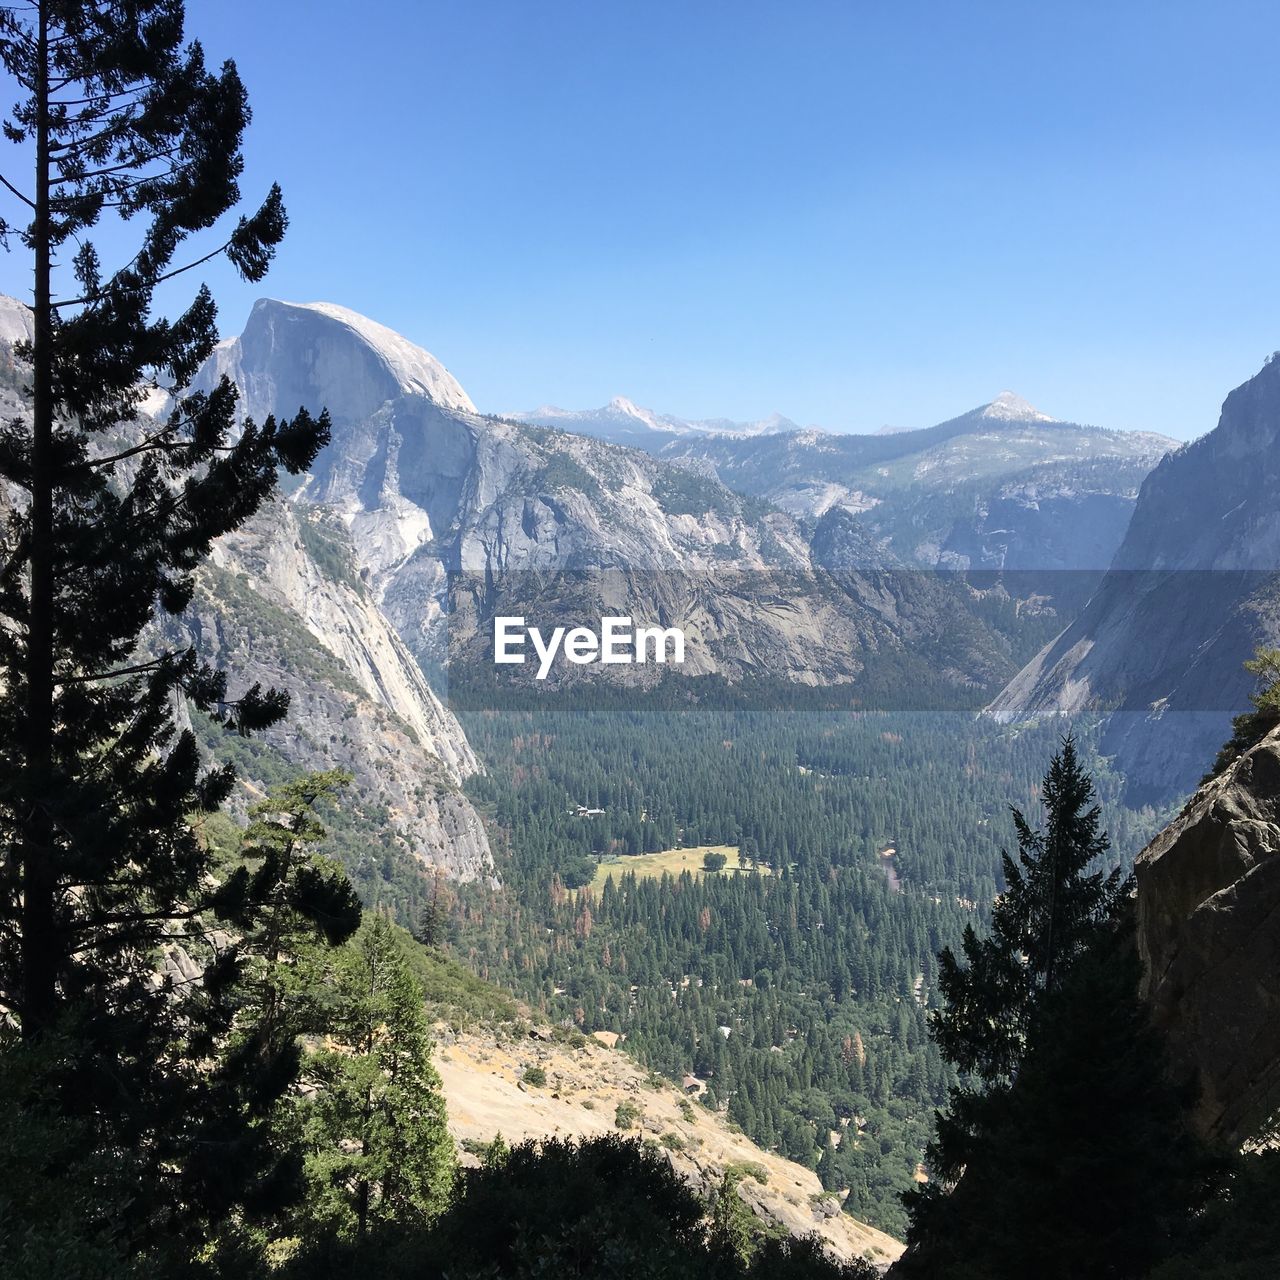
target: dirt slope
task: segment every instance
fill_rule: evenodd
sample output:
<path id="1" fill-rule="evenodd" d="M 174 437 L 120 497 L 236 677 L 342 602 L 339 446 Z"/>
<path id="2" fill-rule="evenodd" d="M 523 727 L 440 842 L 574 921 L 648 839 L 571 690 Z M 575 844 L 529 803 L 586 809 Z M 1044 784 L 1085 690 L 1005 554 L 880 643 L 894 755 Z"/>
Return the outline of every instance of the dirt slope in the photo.
<path id="1" fill-rule="evenodd" d="M 840 1258 L 861 1256 L 882 1264 L 897 1258 L 904 1248 L 896 1239 L 839 1211 L 836 1197 L 823 1191 L 814 1172 L 763 1150 L 706 1109 L 694 1104 L 691 1120 L 685 1118 L 679 1088 L 665 1081 L 655 1088 L 644 1071 L 624 1055 L 591 1040 L 581 1049 L 534 1035 L 496 1043 L 492 1036 L 441 1030 L 435 1059 L 447 1096 L 451 1130 L 458 1141 L 489 1142 L 499 1131 L 508 1142 L 547 1136 L 585 1137 L 614 1131 L 617 1105 L 628 1100 L 643 1112 L 633 1132 L 638 1136 L 657 1140 L 674 1133 L 684 1148 L 670 1152 L 675 1167 L 704 1195 L 714 1189 L 727 1165 L 750 1162 L 768 1174 L 763 1185 L 748 1175 L 741 1184 L 742 1195 L 759 1217 L 782 1225 L 793 1234 L 819 1233 Z M 520 1077 L 531 1066 L 546 1072 L 545 1088 L 524 1083 Z"/>

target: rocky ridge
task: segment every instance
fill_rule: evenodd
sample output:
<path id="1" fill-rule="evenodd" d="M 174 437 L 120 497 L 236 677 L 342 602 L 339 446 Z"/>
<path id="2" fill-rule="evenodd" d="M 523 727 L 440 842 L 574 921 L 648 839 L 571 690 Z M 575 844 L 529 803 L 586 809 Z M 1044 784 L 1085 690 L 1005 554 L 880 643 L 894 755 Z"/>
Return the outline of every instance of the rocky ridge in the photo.
<path id="1" fill-rule="evenodd" d="M 261 300 L 242 335 L 221 349 L 202 378 L 225 372 L 241 386 L 244 410 L 259 415 L 329 407 L 334 437 L 293 502 L 331 511 L 348 529 L 359 573 L 378 605 L 435 684 L 496 612 L 520 613 L 519 604 L 536 598 L 543 615 L 579 605 L 598 618 L 619 588 L 638 619 L 682 622 L 700 641 L 701 660 L 687 663 L 687 674 L 715 672 L 733 680 L 759 676 L 809 684 L 848 682 L 879 655 L 927 647 L 965 607 L 962 598 L 936 593 L 931 607 L 903 610 L 900 599 L 855 580 L 833 585 L 829 567 L 814 561 L 808 528 L 785 513 L 639 451 L 583 436 L 475 414 L 455 383 L 441 396 L 394 372 L 407 364 L 401 348 L 381 353 L 378 330 L 331 306 Z M 1012 669 L 1006 642 L 987 633 L 954 662 L 939 663 L 943 678 L 964 689 L 1000 681 L 1002 665 Z M 570 575 L 582 575 L 570 600 L 549 597 Z M 443 368 L 423 351 L 414 366 Z M 871 549 L 880 568 L 887 557 Z M 610 573 L 612 585 L 592 579 Z"/>
<path id="2" fill-rule="evenodd" d="M 1105 569 L 1124 534 L 1143 477 L 1176 442 L 1154 433 L 1112 431 L 1053 419 L 1010 391 L 991 402 L 930 428 L 864 435 L 841 435 L 809 429 L 750 439 L 682 439 L 666 445 L 659 456 L 683 466 L 695 467 L 748 494 L 762 496 L 796 516 L 820 515 L 835 506 L 857 513 L 870 533 L 906 563 L 942 569 Z"/>
<path id="3" fill-rule="evenodd" d="M 1200 1090 L 1194 1113 L 1197 1126 L 1205 1136 L 1238 1145 L 1256 1136 L 1265 1123 L 1280 1114 L 1280 730 L 1276 730 L 1200 789 L 1182 812 L 1139 856 L 1136 867 L 1140 950 L 1144 965 L 1144 993 L 1170 1042 L 1178 1065 L 1193 1077 Z"/>
<path id="4" fill-rule="evenodd" d="M 727 419 L 693 420 L 655 412 L 638 405 L 626 397 L 616 396 L 607 405 L 595 410 L 566 410 L 549 404 L 535 410 L 509 413 L 504 416 L 513 421 L 549 427 L 654 451 L 680 437 L 691 436 L 750 437 L 797 430 L 795 423 L 777 413 L 756 421 L 738 422 Z"/>

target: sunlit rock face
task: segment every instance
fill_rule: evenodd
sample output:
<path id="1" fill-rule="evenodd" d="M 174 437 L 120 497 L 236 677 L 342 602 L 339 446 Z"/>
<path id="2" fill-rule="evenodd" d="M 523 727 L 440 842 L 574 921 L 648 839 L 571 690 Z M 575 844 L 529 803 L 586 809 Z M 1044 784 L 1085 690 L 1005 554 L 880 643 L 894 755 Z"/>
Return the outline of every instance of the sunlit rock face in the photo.
<path id="1" fill-rule="evenodd" d="M 479 765 L 461 727 L 429 684 L 378 600 L 378 578 L 433 535 L 434 522 L 449 523 L 455 498 L 448 476 L 465 474 L 471 465 L 470 438 L 452 415 L 474 415 L 474 405 L 439 361 L 385 327 L 332 303 L 297 304 L 259 300 L 241 336 L 222 343 L 195 380 L 194 389 L 208 389 L 224 373 L 238 386 L 241 415 L 255 419 L 328 409 L 333 438 L 292 500 L 273 502 L 243 529 L 219 543 L 185 623 L 201 645 L 241 680 L 274 685 L 291 693 L 291 716 L 267 741 L 297 768 L 347 767 L 354 775 L 352 802 L 360 809 L 384 807 L 387 838 L 422 864 L 460 880 L 493 879 L 493 860 L 482 823 L 459 786 Z"/>
<path id="2" fill-rule="evenodd" d="M 1200 790 L 1183 812 L 1140 856 L 1137 863 L 1139 943 L 1145 971 L 1144 992 L 1169 1040 L 1178 1064 L 1194 1075 L 1200 1089 L 1194 1117 L 1204 1135 L 1240 1144 L 1280 1110 L 1280 731 L 1276 731 Z"/>
<path id="3" fill-rule="evenodd" d="M 194 644 L 205 657 L 227 670 L 236 689 L 260 683 L 289 693 L 289 717 L 261 736 L 262 744 L 296 770 L 346 769 L 353 776 L 343 802 L 348 812 L 374 824 L 383 843 L 429 873 L 436 869 L 459 881 L 494 880 L 494 862 L 482 822 L 460 787 L 480 767 L 457 720 L 430 688 L 419 667 L 358 576 L 346 529 L 322 511 L 277 500 L 264 507 L 246 526 L 219 541 L 209 562 L 197 572 L 197 591 L 187 611 L 165 624 L 169 642 Z M 255 774 L 257 756 L 240 769 L 246 782 L 260 787 L 271 779 Z"/>
<path id="4" fill-rule="evenodd" d="M 204 376 L 225 372 L 241 387 L 245 412 L 260 417 L 285 405 L 325 404 L 339 429 L 365 420 L 387 402 L 406 395 L 420 395 L 445 408 L 474 412 L 474 405 L 451 374 L 434 357 L 390 329 L 352 311 L 330 303 L 297 304 L 263 298 L 255 304 L 242 335 L 221 344 Z"/>
<path id="5" fill-rule="evenodd" d="M 636 615 L 649 620 L 678 617 L 715 641 L 694 647 L 687 671 L 740 677 L 748 672 L 811 684 L 855 679 L 872 655 L 916 642 L 919 634 L 952 634 L 948 619 L 964 602 L 940 598 L 904 612 L 883 591 L 823 589 L 814 581 L 822 560 L 810 546 L 812 531 L 792 516 L 735 493 L 712 477 L 695 475 L 638 450 L 582 435 L 480 414 L 440 361 L 383 327 L 338 306 L 264 301 L 256 305 L 244 335 L 220 347 L 199 378 L 202 387 L 224 373 L 239 386 L 244 413 L 257 417 L 329 409 L 333 438 L 292 498 L 295 507 L 330 511 L 347 529 L 357 570 L 372 599 L 437 686 L 460 640 L 482 636 L 493 599 L 521 596 L 533 576 L 610 572 L 624 577 Z M 953 679 L 966 692 L 975 675 L 993 690 L 1010 666 L 999 642 L 975 644 Z M 591 613 L 617 612 L 602 599 L 574 599 Z M 785 589 L 796 598 L 781 603 L 779 574 L 790 574 Z"/>

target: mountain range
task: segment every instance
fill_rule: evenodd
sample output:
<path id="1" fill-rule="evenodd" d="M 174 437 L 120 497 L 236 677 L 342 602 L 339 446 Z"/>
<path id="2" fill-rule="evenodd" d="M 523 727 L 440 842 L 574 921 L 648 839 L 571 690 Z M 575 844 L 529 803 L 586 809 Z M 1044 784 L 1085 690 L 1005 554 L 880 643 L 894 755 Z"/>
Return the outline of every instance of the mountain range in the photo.
<path id="1" fill-rule="evenodd" d="M 776 420 L 754 425 L 687 421 L 648 412 L 620 399 L 598 413 L 544 412 L 506 419 L 482 414 L 442 363 L 382 325 L 332 303 L 296 304 L 264 299 L 255 306 L 243 334 L 222 344 L 196 381 L 203 387 L 225 372 L 238 385 L 246 415 L 329 407 L 334 440 L 275 517 L 325 549 L 427 677 L 426 697 L 466 664 L 483 666 L 485 629 L 494 613 L 523 607 L 579 615 L 620 589 L 639 616 L 685 623 L 708 641 L 686 672 L 817 686 L 856 682 L 889 660 L 899 687 L 937 677 L 962 705 L 979 705 L 984 689 L 1001 719 L 1080 709 L 1086 704 L 1014 696 L 1032 678 L 1017 666 L 1075 617 L 1123 543 L 1143 480 L 1175 442 L 1151 433 L 1120 432 L 1057 421 L 1011 393 L 932 428 L 866 436 L 835 435 Z M 460 729 L 433 709 L 427 751 L 470 768 Z M 993 571 L 982 589 L 950 575 L 911 577 L 917 569 Z M 653 437 L 643 450 L 616 441 L 639 432 Z M 991 592 L 1006 604 L 1010 617 L 999 617 Z M 323 633 L 313 607 L 306 626 Z"/>
<path id="2" fill-rule="evenodd" d="M 933 428 L 858 436 L 799 429 L 780 417 L 753 424 L 675 419 L 618 399 L 598 412 L 539 411 L 506 419 L 482 414 L 440 361 L 384 326 L 338 305 L 258 301 L 242 335 L 221 343 L 195 381 L 200 389 L 226 373 L 238 387 L 245 416 L 328 407 L 334 436 L 303 483 L 223 546 L 205 575 L 193 623 L 248 675 L 280 678 L 309 712 L 274 749 L 319 757 L 325 741 L 343 743 L 371 802 L 398 816 L 400 849 L 463 878 L 492 874 L 483 828 L 458 788 L 479 765 L 441 694 L 467 664 L 483 666 L 488 621 L 503 608 L 587 613 L 621 591 L 639 617 L 685 624 L 704 641 L 684 674 L 815 687 L 875 685 L 878 696 L 931 682 L 960 706 L 981 706 L 1003 721 L 1104 710 L 1141 697 L 1143 715 L 1113 715 L 1108 742 L 1134 774 L 1185 789 L 1247 687 L 1238 662 L 1270 626 L 1266 595 L 1224 599 L 1210 623 L 1171 626 L 1155 592 L 1138 610 L 1118 604 L 1132 570 L 1257 568 L 1274 556 L 1268 498 L 1274 365 L 1230 398 L 1217 432 L 1182 450 L 1162 436 L 1061 423 L 1010 392 Z M 290 619 L 293 651 L 270 660 L 247 617 L 256 611 Z M 1159 731 L 1160 715 L 1178 708 L 1201 716 L 1193 747 Z M 0 339 L 25 337 L 25 309 L 8 299 L 0 311 Z M 406 736 L 405 773 L 380 760 L 388 726 Z M 1220 706 L 1195 705 L 1211 687 Z M 645 449 L 618 442 L 648 434 Z"/>
<path id="3" fill-rule="evenodd" d="M 574 411 L 547 405 L 531 411 L 515 412 L 503 415 L 511 420 L 591 436 L 612 443 L 628 445 L 655 451 L 674 440 L 685 437 L 726 436 L 732 438 L 750 438 L 799 430 L 796 424 L 778 413 L 754 422 L 737 422 L 727 419 L 693 420 L 656 412 L 639 406 L 626 397 L 618 396 L 599 409 Z"/>
<path id="4" fill-rule="evenodd" d="M 858 436 L 797 429 L 762 433 L 655 433 L 650 446 L 659 458 L 773 503 L 802 522 L 847 511 L 884 561 L 943 569 L 1001 569 L 1006 588 L 1021 601 L 1049 600 L 1064 627 L 989 704 L 988 714 L 1008 724 L 1054 716 L 1104 718 L 1103 747 L 1128 779 L 1131 800 L 1165 802 L 1194 789 L 1253 687 L 1241 664 L 1258 647 L 1280 643 L 1280 478 L 1276 470 L 1280 375 L 1275 359 L 1227 398 L 1217 428 L 1185 447 L 1154 433 L 1120 432 L 1055 420 L 1011 392 L 933 428 Z"/>
<path id="5" fill-rule="evenodd" d="M 225 372 L 241 387 L 243 412 L 254 416 L 328 406 L 334 438 L 291 501 L 294 510 L 322 509 L 356 576 L 430 678 L 440 684 L 461 657 L 483 667 L 488 622 L 496 613 L 600 611 L 604 598 L 621 590 L 638 618 L 681 622 L 704 638 L 685 671 L 737 681 L 758 676 L 810 685 L 848 683 L 882 655 L 912 662 L 911 653 L 961 640 L 961 652 L 941 676 L 954 687 L 994 689 L 1016 664 L 1012 642 L 972 615 L 963 592 L 935 582 L 896 582 L 897 565 L 853 527 L 841 538 L 842 560 L 822 559 L 818 526 L 639 450 L 588 437 L 477 414 L 466 395 L 438 362 L 351 312 L 325 304 L 297 305 L 265 300 L 256 305 L 243 335 L 221 347 L 196 384 L 206 386 Z M 835 569 L 884 569 L 878 582 L 849 577 L 835 582 Z"/>

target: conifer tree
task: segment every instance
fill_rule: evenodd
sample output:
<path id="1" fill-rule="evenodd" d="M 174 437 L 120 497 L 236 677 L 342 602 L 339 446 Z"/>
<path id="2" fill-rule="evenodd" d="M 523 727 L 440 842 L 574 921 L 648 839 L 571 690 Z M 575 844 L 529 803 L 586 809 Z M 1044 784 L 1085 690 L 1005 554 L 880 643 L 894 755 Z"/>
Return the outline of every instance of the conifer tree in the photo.
<path id="1" fill-rule="evenodd" d="M 361 924 L 360 902 L 341 868 L 316 850 L 327 834 L 314 809 L 351 780 L 346 772 L 334 770 L 306 775 L 277 787 L 251 808 L 237 866 L 211 895 L 211 913 L 232 932 L 205 971 L 198 993 L 184 1008 L 195 1034 L 187 1036 L 186 1052 L 212 1065 L 187 1103 L 189 1116 L 181 1176 L 193 1199 L 199 1193 L 202 1219 L 216 1223 L 235 1208 L 238 1191 L 253 1186 L 258 1217 L 290 1208 L 303 1193 L 302 1149 L 294 1125 L 281 1124 L 283 1100 L 297 1081 L 301 1058 L 300 1037 L 321 1031 L 327 1002 L 325 983 L 331 964 L 327 950 L 348 940 Z"/>
<path id="2" fill-rule="evenodd" d="M 482 1163 L 482 1167 L 488 1170 L 500 1169 L 511 1151 L 500 1131 L 495 1134 L 486 1149 Z"/>
<path id="3" fill-rule="evenodd" d="M 749 1264 L 756 1250 L 758 1230 L 753 1215 L 737 1190 L 743 1179 L 740 1170 L 729 1168 L 724 1171 L 712 1205 L 710 1235 L 713 1245 L 742 1266 Z"/>
<path id="4" fill-rule="evenodd" d="M 230 770 L 202 766 L 194 736 L 174 718 L 182 697 L 235 733 L 261 729 L 285 715 L 287 698 L 256 686 L 233 697 L 224 676 L 189 650 L 155 652 L 143 640 L 156 612 L 181 613 L 192 596 L 195 571 L 217 537 L 243 524 L 272 492 L 279 468 L 302 472 L 328 437 L 325 419 L 236 423 L 236 393 L 226 378 L 207 393 L 186 390 L 217 340 L 215 303 L 203 285 L 176 319 L 152 315 L 157 288 L 220 255 L 250 282 L 263 278 L 287 223 L 281 195 L 274 186 L 256 211 L 223 225 L 240 200 L 241 141 L 250 117 L 245 91 L 232 62 L 210 70 L 199 43 L 186 43 L 182 0 L 32 0 L 0 10 L 0 58 L 22 95 L 3 128 L 17 164 L 3 179 L 13 209 L 0 235 L 31 266 L 33 339 L 16 351 L 31 413 L 0 426 L 0 482 L 10 496 L 0 550 L 0 1009 L 43 1063 L 57 1060 L 39 1093 L 48 1107 L 76 1118 L 91 1149 L 135 1163 L 158 1182 L 131 1202 L 143 1223 L 167 1206 L 191 1097 L 202 1081 L 184 1050 L 199 984 L 154 973 L 159 947 L 202 943 L 210 856 L 193 834 L 186 817 L 218 808 L 234 783 Z M 102 261 L 94 236 L 134 241 L 117 265 Z M 164 391 L 169 407 L 155 420 L 140 413 L 144 397 Z M 188 238 L 203 231 L 212 239 L 183 257 Z"/>
<path id="5" fill-rule="evenodd" d="M 1080 763 L 1073 738 L 1067 736 L 1041 784 L 1046 826 L 1034 830 L 1019 809 L 1011 809 L 1019 847 L 1017 860 L 1002 852 L 1005 891 L 993 908 L 990 934 L 980 938 L 971 924 L 965 927 L 962 943 L 964 965 L 948 947 L 939 956 L 939 990 L 945 1005 L 930 1016 L 930 1031 L 941 1053 L 968 1081 L 950 1088 L 948 1112 L 937 1114 L 935 1135 L 927 1150 L 927 1163 L 934 1181 L 903 1196 L 912 1218 L 908 1236 L 918 1252 L 943 1232 L 938 1223 L 950 1220 L 944 1203 L 990 1133 L 1022 1061 L 1038 1010 L 1045 996 L 1059 989 L 1074 963 L 1101 934 L 1126 889 L 1119 873 L 1087 870 L 1108 848 L 1090 778 Z"/>
<path id="6" fill-rule="evenodd" d="M 430 1061 L 432 1047 L 422 990 L 412 975 L 392 926 L 381 916 L 371 917 L 338 961 L 335 998 L 328 1021 L 328 1048 L 308 1062 L 307 1077 L 319 1088 L 313 1102 L 305 1104 L 310 1178 L 315 1191 L 311 1214 L 322 1227 L 338 1237 L 363 1241 L 376 1226 L 420 1226 L 445 1205 L 454 1177 L 454 1149 L 447 1127 L 441 1081 Z"/>
<path id="7" fill-rule="evenodd" d="M 932 1034 L 944 1054 L 958 1069 L 989 1085 L 1008 1081 L 1016 1070 L 1039 994 L 1056 988 L 1108 918 L 1125 890 L 1120 873 L 1088 870 L 1109 849 L 1091 779 L 1079 760 L 1074 739 L 1068 735 L 1052 760 L 1041 787 L 1046 826 L 1034 830 L 1018 808 L 1011 809 L 1018 840 L 1018 860 L 1002 852 L 1005 890 L 993 908 L 990 936 L 980 939 L 970 924 L 963 935 L 964 967 L 948 947 L 939 955 L 939 987 L 945 1006 L 931 1017 Z"/>
<path id="8" fill-rule="evenodd" d="M 238 932 L 222 967 L 233 954 L 237 970 L 231 993 L 251 1009 L 257 1038 L 262 1046 L 291 1044 L 297 1035 L 313 1030 L 309 993 L 300 991 L 299 961 L 316 941 L 332 947 L 345 942 L 361 926 L 360 902 L 340 866 L 315 851 L 327 834 L 314 809 L 319 801 L 332 798 L 353 776 L 342 769 L 308 774 L 274 788 L 250 810 L 240 852 L 241 863 L 213 893 L 211 903 L 216 914 Z M 291 1010 L 290 1003 L 300 999 L 303 1007 Z"/>
<path id="9" fill-rule="evenodd" d="M 1045 996 L 1015 1082 L 988 1100 L 981 1137 L 955 1189 L 927 1215 L 913 1220 L 912 1249 L 894 1274 L 942 1280 L 1072 1280 L 1084 1276 L 1139 1277 L 1176 1252 L 1182 1232 L 1201 1207 L 1222 1165 L 1191 1134 L 1188 1123 L 1189 1092 L 1171 1080 L 1163 1044 L 1138 993 L 1140 971 L 1129 910 L 1123 908 L 1116 922 L 1078 960 L 1060 986 Z"/>
<path id="10" fill-rule="evenodd" d="M 449 915 L 448 896 L 444 884 L 443 873 L 437 868 L 429 898 L 421 910 L 415 935 L 418 941 L 429 947 L 439 947 L 445 940 Z"/>
<path id="11" fill-rule="evenodd" d="M 1258 678 L 1258 687 L 1250 696 L 1251 709 L 1233 718 L 1233 734 L 1220 750 L 1210 772 L 1202 781 L 1207 781 L 1220 773 L 1280 724 L 1280 649 L 1259 647 L 1255 651 L 1254 657 L 1243 664 L 1246 671 Z"/>

